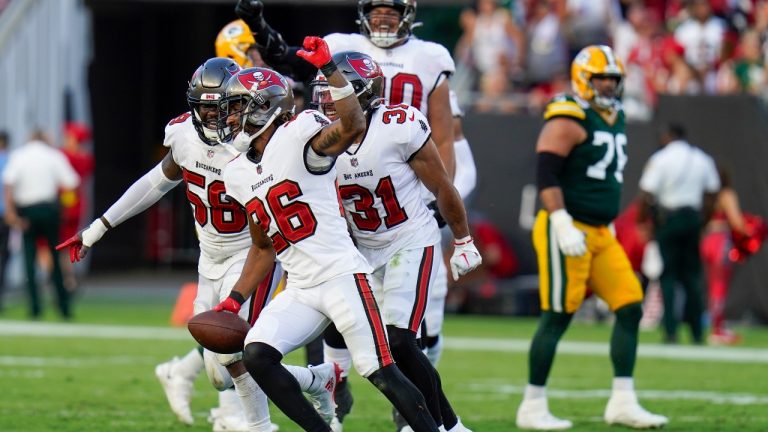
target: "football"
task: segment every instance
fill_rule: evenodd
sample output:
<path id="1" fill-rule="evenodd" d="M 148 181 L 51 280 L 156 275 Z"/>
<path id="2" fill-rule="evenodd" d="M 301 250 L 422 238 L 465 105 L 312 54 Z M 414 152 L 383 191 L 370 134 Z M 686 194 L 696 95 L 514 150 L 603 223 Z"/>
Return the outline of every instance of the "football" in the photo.
<path id="1" fill-rule="evenodd" d="M 237 315 L 227 312 L 218 312 L 210 310 L 205 312 L 198 314 L 191 318 L 188 323 L 188 329 L 197 342 L 205 348 L 213 352 L 223 354 L 232 354 L 242 351 L 245 338 L 251 326 L 244 320 Z"/>

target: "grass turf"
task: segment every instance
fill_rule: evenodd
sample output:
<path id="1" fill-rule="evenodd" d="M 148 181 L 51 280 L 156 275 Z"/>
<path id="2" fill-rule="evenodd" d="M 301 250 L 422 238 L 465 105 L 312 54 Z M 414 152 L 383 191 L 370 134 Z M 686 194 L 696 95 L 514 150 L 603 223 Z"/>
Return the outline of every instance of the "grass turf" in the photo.
<path id="1" fill-rule="evenodd" d="M 192 403 L 195 425 L 188 427 L 177 422 L 171 413 L 153 373 L 155 365 L 172 357 L 184 355 L 195 345 L 191 340 L 113 340 L 82 337 L 0 336 L 0 431 L 208 431 L 212 428 L 206 421 L 207 411 L 217 403 L 216 394 L 203 374 L 198 380 Z M 768 431 L 768 385 L 765 377 L 766 361 L 734 363 L 658 358 L 639 358 L 636 379 L 641 399 L 648 409 L 671 417 L 669 431 Z M 527 376 L 527 357 L 525 352 L 477 351 L 462 349 L 446 349 L 439 368 L 447 394 L 467 426 L 478 432 L 498 432 L 514 430 L 514 417 Z M 602 414 L 611 380 L 611 366 L 606 354 L 559 354 L 556 360 L 549 388 L 551 409 L 557 415 L 574 421 L 574 431 L 597 431 L 620 430 L 603 424 Z M 96 297 L 81 299 L 77 309 L 77 322 L 166 327 L 173 301 L 129 299 L 117 302 Z M 448 317 L 445 328 L 448 337 L 529 339 L 535 330 L 536 320 L 499 317 L 460 317 Z M 344 426 L 348 432 L 393 431 L 388 403 L 373 387 L 353 373 L 351 379 L 356 403 Z M 610 326 L 575 323 L 566 335 L 565 341 L 608 342 Z M 768 348 L 768 332 L 764 329 L 744 329 L 745 346 Z M 0 328 L 5 320 L 24 319 L 24 311 L 19 304 L 10 307 L 0 318 Z M 286 432 L 301 430 L 273 408 L 273 420 Z M 642 343 L 658 343 L 658 332 L 644 332 L 641 336 Z M 302 350 L 287 357 L 287 363 L 303 364 Z"/>

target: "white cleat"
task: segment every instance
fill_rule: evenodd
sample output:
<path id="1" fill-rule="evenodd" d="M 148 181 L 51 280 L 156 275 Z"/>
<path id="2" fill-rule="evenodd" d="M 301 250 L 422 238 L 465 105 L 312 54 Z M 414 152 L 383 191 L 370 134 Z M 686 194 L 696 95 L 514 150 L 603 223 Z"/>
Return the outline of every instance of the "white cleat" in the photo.
<path id="1" fill-rule="evenodd" d="M 446 431 L 449 432 L 474 432 L 462 424 L 461 419 L 462 418 L 458 418 L 458 423 L 451 429 Z"/>
<path id="2" fill-rule="evenodd" d="M 338 417 L 334 416 L 334 417 L 330 424 L 330 429 L 331 427 L 332 432 L 343 432 L 343 425 L 338 419 Z"/>
<path id="3" fill-rule="evenodd" d="M 212 409 L 211 412 L 212 416 L 209 416 L 209 421 L 213 423 L 213 432 L 250 432 L 247 421 L 243 415 L 225 415 L 221 416 Z M 276 432 L 279 430 L 279 426 L 271 422 L 269 432 Z"/>
<path id="4" fill-rule="evenodd" d="M 189 425 L 193 424 L 194 420 L 191 413 L 190 403 L 194 382 L 174 372 L 174 365 L 179 362 L 179 358 L 175 357 L 167 362 L 157 365 L 155 369 L 155 374 L 162 386 L 171 409 L 182 423 Z"/>
<path id="5" fill-rule="evenodd" d="M 572 421 L 561 419 L 554 416 L 549 412 L 547 398 L 537 398 L 535 399 L 524 399 L 518 409 L 516 419 L 517 428 L 529 430 L 565 430 L 572 427 Z"/>
<path id="6" fill-rule="evenodd" d="M 313 386 L 316 388 L 307 392 L 308 395 L 314 407 L 327 424 L 331 424 L 335 417 L 335 411 L 336 405 L 334 399 L 334 393 L 336 385 L 340 380 L 341 368 L 335 363 L 331 362 L 327 362 L 316 366 L 311 366 L 308 368 L 314 376 Z"/>
<path id="7" fill-rule="evenodd" d="M 639 403 L 635 392 L 614 392 L 608 402 L 604 416 L 605 421 L 610 425 L 616 424 L 626 426 L 637 429 L 645 429 L 658 428 L 662 427 L 668 423 L 668 418 L 664 416 L 651 413 L 643 408 Z"/>

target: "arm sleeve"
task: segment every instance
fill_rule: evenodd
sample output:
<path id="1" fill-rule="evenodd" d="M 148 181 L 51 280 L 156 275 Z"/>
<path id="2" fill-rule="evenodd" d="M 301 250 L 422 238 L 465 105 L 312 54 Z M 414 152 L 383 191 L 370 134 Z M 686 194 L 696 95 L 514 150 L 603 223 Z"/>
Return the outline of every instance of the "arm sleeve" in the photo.
<path id="1" fill-rule="evenodd" d="M 405 125 L 407 125 L 408 136 L 406 144 L 403 148 L 404 156 L 405 160 L 410 161 L 419 150 L 421 150 L 431 137 L 431 128 L 426 117 L 416 108 L 410 106 L 407 110 Z"/>
<path id="2" fill-rule="evenodd" d="M 656 193 L 659 191 L 660 187 L 661 178 L 659 174 L 658 163 L 652 158 L 648 162 L 642 174 L 639 184 L 640 189 L 645 192 L 652 193 Z"/>
<path id="3" fill-rule="evenodd" d="M 155 203 L 164 195 L 179 183 L 181 180 L 171 180 L 166 177 L 162 170 L 162 163 L 160 163 L 138 180 L 131 185 L 126 191 L 103 215 L 112 227 L 114 227 L 145 210 Z"/>

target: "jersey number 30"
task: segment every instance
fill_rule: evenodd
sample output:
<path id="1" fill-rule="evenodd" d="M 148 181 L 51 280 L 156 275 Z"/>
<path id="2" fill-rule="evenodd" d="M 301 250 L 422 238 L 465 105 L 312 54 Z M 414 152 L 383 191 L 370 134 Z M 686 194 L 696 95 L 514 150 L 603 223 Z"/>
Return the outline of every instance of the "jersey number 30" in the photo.
<path id="1" fill-rule="evenodd" d="M 588 167 L 586 173 L 588 177 L 600 180 L 606 180 L 607 170 L 615 158 L 616 160 L 616 166 L 613 174 L 618 183 L 623 183 L 623 171 L 628 159 L 626 152 L 627 138 L 625 134 L 619 133 L 615 135 L 609 132 L 603 131 L 595 131 L 592 145 L 600 147 L 605 145 L 606 151 L 602 159 Z"/>

